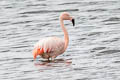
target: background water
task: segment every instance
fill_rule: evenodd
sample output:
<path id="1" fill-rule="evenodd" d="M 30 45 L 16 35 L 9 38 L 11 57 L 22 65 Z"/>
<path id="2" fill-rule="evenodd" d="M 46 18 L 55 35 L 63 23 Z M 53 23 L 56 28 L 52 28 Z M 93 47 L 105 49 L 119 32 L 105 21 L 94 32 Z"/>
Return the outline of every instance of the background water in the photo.
<path id="1" fill-rule="evenodd" d="M 0 80 L 120 80 L 120 0 L 0 0 Z M 34 45 L 37 41 L 43 37 L 53 36 L 57 36 L 63 38 L 63 33 L 60 26 L 59 21 L 59 16 L 61 12 L 68 12 L 75 17 L 76 21 L 76 26 L 72 28 L 72 23 L 66 20 L 65 25 L 68 30 L 70 39 L 68 48 L 66 52 L 56 58 L 56 62 L 48 63 L 42 58 L 38 57 L 36 61 L 33 61 L 32 50 Z"/>

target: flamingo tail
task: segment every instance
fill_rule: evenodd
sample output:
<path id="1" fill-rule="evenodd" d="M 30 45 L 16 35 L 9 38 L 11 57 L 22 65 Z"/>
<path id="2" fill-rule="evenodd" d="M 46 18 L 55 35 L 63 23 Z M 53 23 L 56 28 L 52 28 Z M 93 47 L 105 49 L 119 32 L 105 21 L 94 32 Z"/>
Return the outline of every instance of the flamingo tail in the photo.
<path id="1" fill-rule="evenodd" d="M 40 55 L 44 53 L 44 49 L 43 48 L 41 49 L 39 48 L 35 48 L 33 51 L 33 56 L 35 60 L 38 54 L 39 55 Z"/>

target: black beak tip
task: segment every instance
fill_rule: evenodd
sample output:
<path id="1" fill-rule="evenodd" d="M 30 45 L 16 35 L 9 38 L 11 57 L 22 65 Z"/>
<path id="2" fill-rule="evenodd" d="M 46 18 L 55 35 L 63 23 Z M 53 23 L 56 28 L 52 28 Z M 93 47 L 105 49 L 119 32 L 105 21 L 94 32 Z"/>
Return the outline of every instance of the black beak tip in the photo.
<path id="1" fill-rule="evenodd" d="M 72 19 L 72 23 L 74 27 L 75 25 L 75 19 Z"/>

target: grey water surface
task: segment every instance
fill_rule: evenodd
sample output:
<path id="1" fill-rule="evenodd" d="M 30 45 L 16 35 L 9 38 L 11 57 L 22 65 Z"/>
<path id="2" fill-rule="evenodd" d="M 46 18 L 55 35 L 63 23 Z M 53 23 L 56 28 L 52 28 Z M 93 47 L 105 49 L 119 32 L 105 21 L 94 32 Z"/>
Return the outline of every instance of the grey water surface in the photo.
<path id="1" fill-rule="evenodd" d="M 120 0 L 0 0 L 0 80 L 120 80 Z M 35 43 L 44 37 L 53 36 L 57 36 L 63 38 L 63 33 L 60 26 L 59 15 L 63 12 L 68 12 L 75 17 L 76 22 L 76 26 L 72 28 L 72 23 L 69 21 L 65 21 L 65 27 L 67 28 L 69 35 L 69 45 L 65 53 L 61 55 L 56 58 L 55 62 L 51 62 L 49 63 L 45 60 L 38 56 L 34 62 L 32 53 L 33 47 Z"/>

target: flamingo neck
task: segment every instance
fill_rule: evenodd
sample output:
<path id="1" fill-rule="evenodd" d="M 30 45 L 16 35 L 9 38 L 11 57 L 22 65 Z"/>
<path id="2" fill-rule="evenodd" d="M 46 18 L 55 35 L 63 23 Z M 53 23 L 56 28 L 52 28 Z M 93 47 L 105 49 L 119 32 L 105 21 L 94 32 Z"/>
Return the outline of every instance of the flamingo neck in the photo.
<path id="1" fill-rule="evenodd" d="M 67 30 L 64 26 L 64 24 L 63 19 L 60 19 L 60 23 L 63 31 L 64 33 L 64 39 L 65 43 L 64 50 L 65 51 L 67 47 L 69 42 L 69 38 Z"/>

